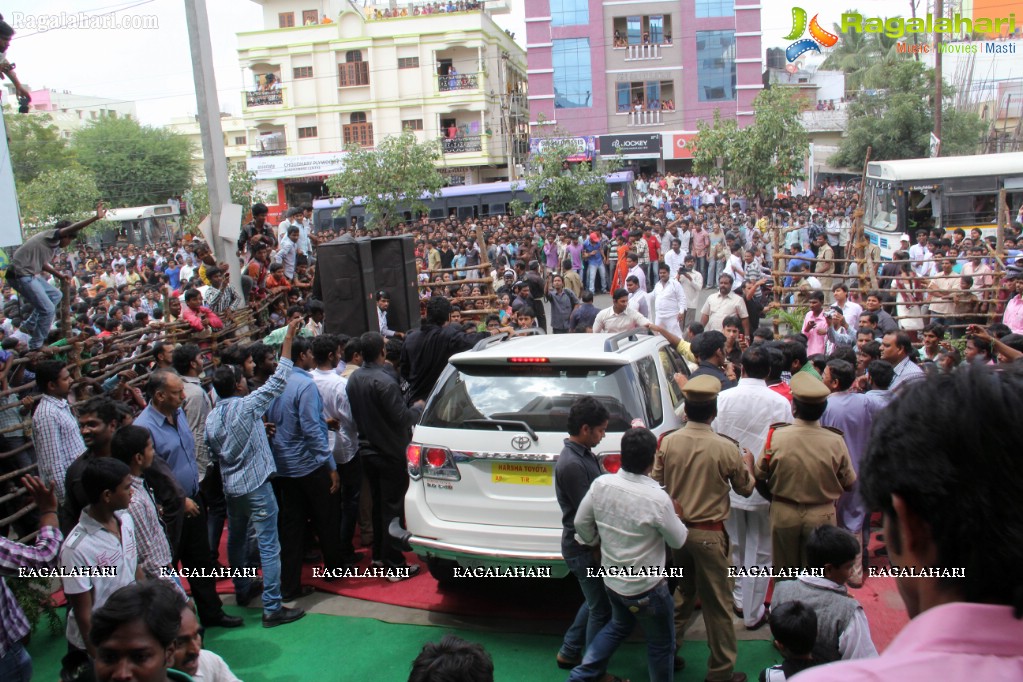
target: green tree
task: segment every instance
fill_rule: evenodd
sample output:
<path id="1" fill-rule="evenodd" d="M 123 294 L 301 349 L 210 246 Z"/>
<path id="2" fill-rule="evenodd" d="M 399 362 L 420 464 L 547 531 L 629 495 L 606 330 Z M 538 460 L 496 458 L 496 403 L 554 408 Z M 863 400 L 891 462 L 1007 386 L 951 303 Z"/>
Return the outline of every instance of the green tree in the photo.
<path id="1" fill-rule="evenodd" d="M 16 183 L 21 188 L 25 187 L 39 176 L 44 171 L 64 168 L 73 163 L 74 156 L 69 146 L 63 138 L 49 115 L 33 113 L 25 115 L 14 114 L 5 117 L 11 159 Z"/>
<path id="2" fill-rule="evenodd" d="M 165 203 L 169 197 L 181 195 L 190 187 L 192 174 L 191 161 L 192 143 L 184 136 L 164 129 L 143 126 L 133 119 L 105 117 L 76 133 L 72 141 L 72 147 L 80 163 L 93 173 L 102 196 L 112 208 Z"/>
<path id="3" fill-rule="evenodd" d="M 524 187 L 536 203 L 546 197 L 547 210 L 555 213 L 572 211 L 597 210 L 605 203 L 607 190 L 606 175 L 622 167 L 623 163 L 620 155 L 611 158 L 595 159 L 590 162 L 569 163 L 566 159 L 580 152 L 577 142 L 566 132 L 557 128 L 548 132 L 536 146 L 536 151 L 530 154 L 526 171 L 522 179 Z M 531 209 L 516 201 L 514 212 L 520 214 Z"/>
<path id="4" fill-rule="evenodd" d="M 713 126 L 700 121 L 694 156 L 694 167 L 698 173 L 714 176 L 724 176 L 727 186 L 751 198 L 769 196 L 776 188 L 804 179 L 804 165 L 809 150 L 807 134 L 800 121 L 802 101 L 795 90 L 778 86 L 762 91 L 753 102 L 755 122 L 740 130 L 734 120 L 722 120 L 716 113 Z"/>
<path id="5" fill-rule="evenodd" d="M 100 194 L 91 172 L 76 164 L 66 168 L 53 169 L 44 171 L 25 187 L 19 191 L 19 202 L 26 233 L 31 233 L 51 225 L 58 220 L 65 219 L 75 222 L 86 218 L 94 212 Z"/>
<path id="6" fill-rule="evenodd" d="M 242 216 L 248 215 L 252 204 L 266 201 L 265 195 L 255 189 L 255 173 L 238 166 L 232 166 L 229 170 L 229 180 L 231 199 L 232 203 L 239 204 L 242 208 Z M 185 230 L 198 235 L 198 226 L 210 213 L 208 186 L 205 182 L 188 190 L 184 195 L 189 210 L 183 220 Z"/>
<path id="7" fill-rule="evenodd" d="M 836 154 L 830 160 L 836 166 L 856 169 L 863 166 L 868 146 L 872 148 L 871 159 L 882 160 L 926 157 L 929 152 L 930 134 L 934 127 L 934 112 L 933 93 L 934 71 L 913 60 L 906 60 L 898 63 L 888 70 L 888 82 L 886 88 L 867 93 L 862 91 L 848 106 L 848 128 Z M 954 91 L 946 84 L 944 93 L 948 98 L 943 109 L 943 122 L 941 155 L 946 156 L 976 153 L 984 131 L 984 123 L 974 114 L 953 109 L 950 104 Z"/>
<path id="8" fill-rule="evenodd" d="M 400 135 L 387 137 L 374 150 L 352 145 L 347 146 L 343 170 L 327 179 L 327 185 L 331 194 L 342 199 L 342 211 L 346 212 L 358 197 L 364 202 L 367 219 L 372 226 L 390 227 L 400 223 L 403 217 L 399 209 L 410 211 L 414 214 L 428 212 L 422 197 L 436 195 L 446 182 L 434 164 L 440 159 L 439 143 L 435 141 L 419 142 L 413 132 L 405 131 Z"/>

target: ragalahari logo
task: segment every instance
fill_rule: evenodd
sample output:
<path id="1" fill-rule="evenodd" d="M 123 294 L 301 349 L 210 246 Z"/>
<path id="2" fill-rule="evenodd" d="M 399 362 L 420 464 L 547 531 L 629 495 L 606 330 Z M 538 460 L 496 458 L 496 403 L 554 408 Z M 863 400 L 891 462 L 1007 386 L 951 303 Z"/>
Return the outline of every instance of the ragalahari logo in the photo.
<path id="1" fill-rule="evenodd" d="M 792 12 L 793 23 L 791 32 L 783 39 L 795 41 L 786 48 L 786 58 L 789 63 L 795 62 L 800 56 L 809 51 L 815 51 L 819 53 L 821 47 L 833 47 L 839 40 L 838 36 L 822 28 L 818 22 L 818 15 L 814 15 L 807 27 L 807 12 L 799 7 L 793 7 Z M 811 38 L 800 38 L 808 30 Z"/>

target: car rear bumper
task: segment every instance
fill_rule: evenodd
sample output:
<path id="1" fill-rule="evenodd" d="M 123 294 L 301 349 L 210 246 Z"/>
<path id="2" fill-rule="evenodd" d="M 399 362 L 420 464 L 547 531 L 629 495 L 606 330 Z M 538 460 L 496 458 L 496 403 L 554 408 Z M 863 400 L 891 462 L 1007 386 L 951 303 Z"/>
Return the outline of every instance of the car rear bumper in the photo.
<path id="1" fill-rule="evenodd" d="M 500 567 L 531 567 L 548 566 L 552 577 L 563 577 L 569 573 L 560 550 L 562 532 L 560 528 L 533 528 L 444 521 L 433 515 L 413 484 L 406 498 L 406 525 L 409 534 L 406 540 L 417 555 L 452 560 L 463 566 Z"/>

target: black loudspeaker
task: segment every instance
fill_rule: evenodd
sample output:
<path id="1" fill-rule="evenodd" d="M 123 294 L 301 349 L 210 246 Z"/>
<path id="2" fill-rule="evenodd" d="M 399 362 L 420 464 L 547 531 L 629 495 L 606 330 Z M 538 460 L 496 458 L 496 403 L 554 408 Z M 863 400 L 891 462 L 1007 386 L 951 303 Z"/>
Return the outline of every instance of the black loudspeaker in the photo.
<path id="1" fill-rule="evenodd" d="M 378 326 L 374 296 L 376 289 L 372 251 L 369 239 L 356 240 L 347 234 L 338 239 L 318 246 L 316 252 L 317 259 L 313 290 L 313 296 L 323 302 L 325 310 L 324 333 L 356 336 L 368 331 L 378 331 Z"/>
<path id="2" fill-rule="evenodd" d="M 397 237 L 383 237 L 370 239 L 375 287 L 374 294 L 383 290 L 391 297 L 387 318 L 388 327 L 393 331 L 406 332 L 420 327 L 420 311 L 416 265 L 414 253 L 414 241 L 411 234 Z M 372 328 L 378 330 L 377 319 L 374 314 Z"/>

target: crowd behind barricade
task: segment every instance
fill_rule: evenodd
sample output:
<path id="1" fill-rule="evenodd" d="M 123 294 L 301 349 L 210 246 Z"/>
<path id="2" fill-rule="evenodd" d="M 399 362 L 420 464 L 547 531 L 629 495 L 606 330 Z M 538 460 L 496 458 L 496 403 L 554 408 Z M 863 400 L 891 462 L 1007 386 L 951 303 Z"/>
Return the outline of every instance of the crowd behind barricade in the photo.
<path id="1" fill-rule="evenodd" d="M 262 603 L 264 627 L 276 627 L 302 618 L 304 610 L 283 605 L 312 591 L 302 580 L 302 563 L 313 560 L 328 580 L 346 579 L 358 567 L 395 582 L 417 575 L 387 531 L 390 519 L 401 515 L 406 488 L 405 449 L 428 396 L 450 355 L 494 333 L 596 333 L 646 327 L 665 336 L 695 370 L 679 389 L 691 392 L 691 417 L 731 436 L 720 402 L 714 416 L 698 407 L 721 394 L 746 408 L 764 396 L 737 400 L 743 389 L 762 388 L 778 406 L 803 404 L 795 419 L 843 427 L 847 436 L 826 446 L 847 452 L 835 480 L 812 501 L 832 509 L 830 521 L 851 532 L 854 555 L 862 552 L 865 506 L 853 488 L 871 421 L 893 391 L 928 372 L 949 373 L 958 365 L 1010 364 L 1023 352 L 1023 286 L 1014 262 L 1018 224 L 1005 234 L 1006 253 L 994 254 L 980 235 L 927 236 L 875 272 L 860 272 L 877 259 L 852 255 L 856 193 L 836 183 L 819 186 L 811 196 L 770 200 L 758 209 L 702 177 L 667 175 L 636 179 L 637 207 L 550 215 L 541 201 L 532 215 L 422 221 L 393 230 L 355 230 L 354 237 L 408 232 L 415 240 L 423 324 L 406 333 L 388 326 L 389 291 L 375 294 L 379 331 L 353 336 L 323 334 L 324 305 L 310 297 L 316 246 L 339 235 L 312 231 L 311 207 L 292 208 L 278 226 L 267 224 L 267 207 L 257 204 L 237 243 L 243 276 L 237 287 L 205 243 L 193 238 L 152 246 L 71 246 L 83 229 L 104 215 L 42 231 L 16 251 L 7 272 L 0 367 L 0 460 L 6 492 L 17 492 L 16 480 L 38 467 L 38 477 L 22 480 L 36 507 L 20 514 L 23 496 L 8 495 L 2 521 L 23 538 L 40 529 L 34 545 L 4 543 L 3 567 L 59 565 L 77 575 L 61 579 L 70 606 L 66 679 L 88 679 L 103 641 L 104 604 L 120 594 L 131 601 L 154 580 L 180 592 L 178 573 L 230 567 L 237 604 Z M 809 534 L 776 534 L 768 517 L 766 495 L 730 519 L 686 517 L 691 539 L 729 527 L 732 565 L 755 568 L 771 554 L 805 558 Z M 728 602 L 752 630 L 767 622 L 765 583 L 744 578 L 727 598 L 689 583 L 680 594 Z M 242 620 L 225 614 L 212 577 L 189 577 L 195 615 L 204 627 L 238 627 Z M 582 679 L 607 665 L 620 631 L 590 653 L 591 636 L 567 643 L 558 657 Z M 762 458 L 733 481 L 736 493 L 749 497 L 754 477 L 776 487 L 773 499 L 808 505 Z M 20 643 L 28 628 L 23 618 L 0 625 L 0 657 L 14 671 L 31 665 Z M 763 320 L 771 307 L 807 306 L 800 326 L 782 339 Z M 734 666 L 734 643 L 712 637 L 712 669 L 722 674 Z M 176 643 L 191 667 L 218 664 L 185 640 Z M 963 359 L 944 331 L 944 324 L 961 324 L 968 338 Z M 744 445 L 754 457 L 763 454 L 770 420 Z M 706 491 L 682 490 L 672 494 L 683 509 Z M 862 584 L 859 558 L 837 583 Z M 685 534 L 674 532 L 679 562 L 695 561 L 685 550 Z M 819 539 L 843 562 L 850 544 Z M 925 279 L 938 266 L 958 288 Z M 10 591 L 2 588 L 0 610 L 17 614 Z M 613 305 L 600 311 L 593 296 L 610 292 Z M 874 278 L 880 288 L 861 294 L 860 280 Z M 102 564 L 116 568 L 114 577 L 89 573 Z M 665 481 L 693 479 L 665 470 Z M 865 652 L 866 645 L 845 643 L 846 651 Z M 219 551 L 226 526 L 227 556 Z"/>

